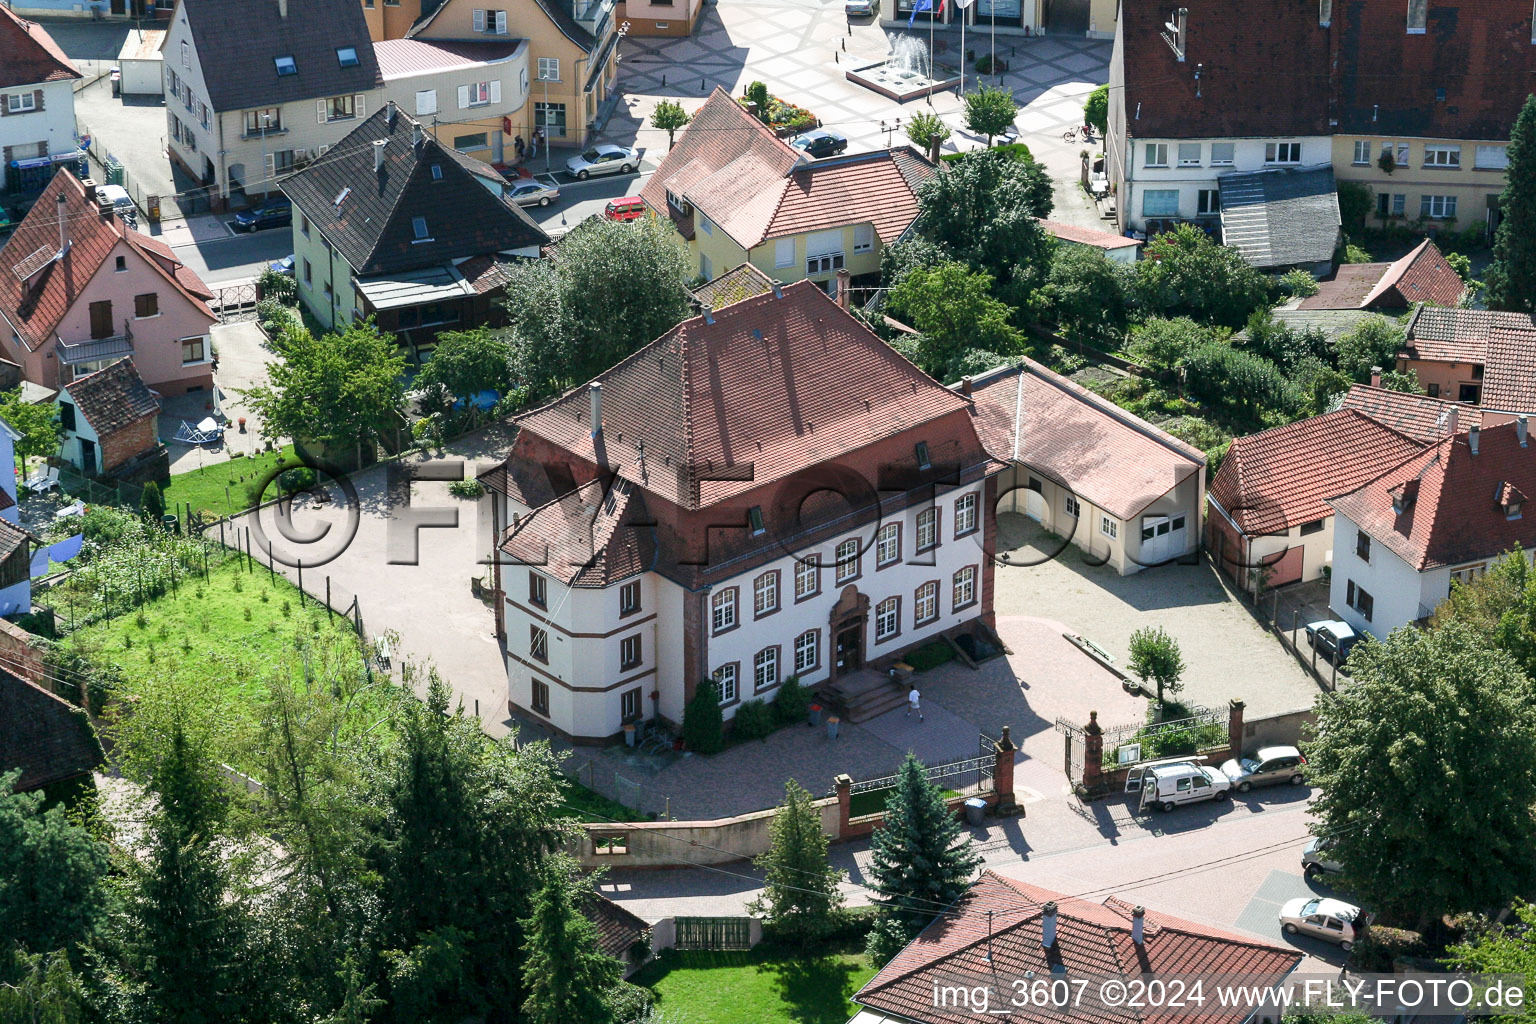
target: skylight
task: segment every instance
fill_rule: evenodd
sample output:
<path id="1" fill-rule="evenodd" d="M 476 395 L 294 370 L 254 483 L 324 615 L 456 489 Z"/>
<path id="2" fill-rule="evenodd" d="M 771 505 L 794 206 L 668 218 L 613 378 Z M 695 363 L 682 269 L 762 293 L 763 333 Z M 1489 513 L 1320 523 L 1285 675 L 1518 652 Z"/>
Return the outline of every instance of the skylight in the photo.
<path id="1" fill-rule="evenodd" d="M 412 223 L 415 239 L 419 241 L 428 239 L 428 229 L 425 217 L 413 217 Z"/>
<path id="2" fill-rule="evenodd" d="M 292 75 L 297 73 L 296 63 L 294 58 L 290 55 L 284 55 L 275 57 L 276 72 L 280 76 Z"/>
<path id="3" fill-rule="evenodd" d="M 434 180 L 441 180 L 443 176 L 442 166 L 438 164 L 433 164 L 431 167 L 431 175 Z"/>
<path id="4" fill-rule="evenodd" d="M 351 46 L 337 48 L 336 53 L 341 67 L 353 67 L 359 65 L 359 60 L 356 47 Z"/>

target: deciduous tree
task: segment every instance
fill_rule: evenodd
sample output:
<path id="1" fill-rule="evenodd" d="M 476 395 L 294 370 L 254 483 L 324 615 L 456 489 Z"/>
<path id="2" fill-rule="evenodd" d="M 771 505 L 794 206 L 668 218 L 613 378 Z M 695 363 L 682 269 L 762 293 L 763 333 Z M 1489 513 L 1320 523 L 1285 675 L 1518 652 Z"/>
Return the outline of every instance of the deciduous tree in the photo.
<path id="1" fill-rule="evenodd" d="M 964 99 L 963 123 L 968 130 L 986 136 L 988 149 L 992 146 L 994 137 L 1007 131 L 1013 124 L 1019 108 L 1010 90 L 998 87 L 983 87 L 966 95 Z"/>
<path id="2" fill-rule="evenodd" d="M 1055 318 L 1062 334 L 1073 341 L 1104 349 L 1118 348 L 1124 339 L 1128 318 L 1125 290 L 1125 274 L 1120 265 L 1110 260 L 1099 249 L 1078 245 L 1059 245 L 1055 251 L 1047 281 L 1041 292 L 1042 304 Z"/>
<path id="3" fill-rule="evenodd" d="M 951 129 L 937 114 L 925 111 L 919 111 L 908 119 L 906 133 L 911 142 L 919 147 L 935 164 L 939 159 L 940 145 L 952 135 Z"/>
<path id="4" fill-rule="evenodd" d="M 1268 303 L 1270 292 L 1266 278 L 1247 263 L 1238 249 L 1217 244 L 1202 229 L 1183 223 L 1175 231 L 1162 233 L 1146 244 L 1145 257 L 1135 265 L 1132 296 L 1146 314 L 1169 317 L 1188 316 L 1200 322 L 1237 328 L 1243 325 L 1252 311 Z"/>
<path id="5" fill-rule="evenodd" d="M 417 387 L 426 388 L 440 386 L 456 399 L 467 400 L 485 391 L 491 391 L 504 394 L 511 384 L 511 350 L 506 339 L 483 327 L 467 331 L 445 332 L 438 337 L 436 346 L 417 378 Z"/>
<path id="6" fill-rule="evenodd" d="M 667 132 L 669 149 L 675 142 L 675 132 L 690 123 L 691 119 L 678 101 L 663 99 L 657 103 L 651 116 L 652 127 Z"/>
<path id="7" fill-rule="evenodd" d="M 1404 343 L 1405 331 L 1400 323 L 1380 315 L 1370 315 L 1338 338 L 1336 345 L 1339 370 L 1357 382 L 1368 382 L 1374 367 L 1391 368 L 1395 366 L 1397 353 Z"/>
<path id="8" fill-rule="evenodd" d="M 965 892 L 982 860 L 957 818 L 945 804 L 940 789 L 929 782 L 923 764 L 910 752 L 898 771 L 897 780 L 886 805 L 883 825 L 872 835 L 869 873 L 876 893 L 877 921 L 869 937 L 868 952 L 873 962 L 882 966 L 931 920 Z"/>
<path id="9" fill-rule="evenodd" d="M 953 262 L 930 268 L 918 268 L 908 273 L 888 297 L 893 314 L 921 332 L 918 342 L 919 366 L 940 381 L 948 381 L 968 352 L 977 350 L 1008 355 L 1024 351 L 1024 337 L 1009 323 L 1011 310 L 992 296 L 992 280 L 989 274 L 969 271 L 965 266 Z"/>
<path id="10" fill-rule="evenodd" d="M 1133 632 L 1129 639 L 1129 668 L 1144 684 L 1150 681 L 1156 686 L 1156 698 L 1160 706 L 1165 702 L 1165 694 L 1175 694 L 1182 690 L 1181 676 L 1186 668 L 1178 642 L 1161 627 L 1143 627 Z"/>
<path id="11" fill-rule="evenodd" d="M 0 418 L 22 436 L 15 443 L 15 452 L 24 467 L 28 458 L 36 456 L 48 456 L 56 453 L 62 433 L 57 406 L 52 403 L 40 402 L 29 403 L 22 400 L 22 390 L 18 388 L 0 395 Z"/>
<path id="12" fill-rule="evenodd" d="M 748 907 L 754 915 L 762 915 L 778 937 L 793 942 L 813 942 L 827 935 L 836 926 L 842 899 L 837 887 L 843 873 L 829 865 L 828 838 L 822 826 L 821 817 L 808 792 L 792 778 L 785 784 L 785 801 L 776 811 L 769 827 L 770 848 L 754 862 L 764 873 L 765 891 Z"/>
<path id="13" fill-rule="evenodd" d="M 1511 131 L 1504 189 L 1500 201 L 1500 222 L 1495 235 L 1492 261 L 1485 274 L 1486 300 L 1491 309 L 1536 313 L 1536 95 L 1529 95 Z"/>
<path id="14" fill-rule="evenodd" d="M 1044 278 L 1053 242 L 1038 225 L 1038 218 L 1049 215 L 1052 203 L 1050 178 L 1034 160 L 1018 159 L 994 151 L 969 154 L 965 159 L 942 165 L 938 172 L 918 187 L 922 233 L 951 259 L 966 263 L 970 268 L 992 274 L 998 298 L 1019 309 L 1029 301 L 1032 290 Z"/>
<path id="15" fill-rule="evenodd" d="M 1319 697 L 1308 755 L 1310 779 L 1319 791 L 1312 805 L 1315 834 L 1328 836 L 1343 871 L 1343 886 L 1365 906 L 1426 925 L 1447 913 L 1501 906 L 1536 883 L 1536 864 L 1529 855 L 1536 833 L 1536 691 L 1510 655 L 1488 644 L 1467 626 L 1453 621 L 1426 633 L 1409 626 L 1394 631 L 1384 643 L 1367 639 L 1350 654 L 1351 686 Z M 1446 837 L 1444 842 L 1425 842 L 1425 836 Z"/>
<path id="16" fill-rule="evenodd" d="M 1105 84 L 1098 87 L 1089 95 L 1084 107 L 1084 123 L 1094 127 L 1102 137 L 1107 134 L 1109 107 L 1109 85 Z"/>
<path id="17" fill-rule="evenodd" d="M 1465 941 L 1448 949 L 1449 964 L 1462 971 L 1490 975 L 1503 974 L 1520 976 L 1525 982 L 1525 1006 L 1529 1007 L 1536 998 L 1536 906 L 1518 899 L 1514 906 L 1514 920 L 1499 924 L 1485 922 Z M 1492 1020 L 1504 1024 L 1523 1019 L 1529 1011 L 1522 1011 L 1494 1016 Z"/>

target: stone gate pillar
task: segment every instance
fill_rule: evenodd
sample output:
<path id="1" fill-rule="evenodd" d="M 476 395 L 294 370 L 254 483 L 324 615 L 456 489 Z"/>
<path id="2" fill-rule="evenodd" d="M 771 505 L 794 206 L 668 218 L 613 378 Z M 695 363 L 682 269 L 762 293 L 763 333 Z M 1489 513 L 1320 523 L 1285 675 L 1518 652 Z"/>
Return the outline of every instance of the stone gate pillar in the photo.
<path id="1" fill-rule="evenodd" d="M 1084 764 L 1082 784 L 1086 790 L 1092 793 L 1102 785 L 1102 751 L 1103 745 L 1102 728 L 1097 722 L 1097 711 L 1090 711 L 1090 719 L 1084 729 Z"/>
<path id="2" fill-rule="evenodd" d="M 997 809 L 1000 813 L 1016 807 L 1014 788 L 1015 751 L 1019 748 L 1011 741 L 1011 726 L 1005 725 L 1002 731 L 1001 738 L 993 744 L 994 759 L 993 779 L 995 791 L 997 795 Z"/>
<path id="3" fill-rule="evenodd" d="M 1229 703 L 1228 740 L 1231 751 L 1229 756 L 1235 758 L 1241 757 L 1244 737 L 1244 717 L 1245 701 L 1233 699 Z"/>

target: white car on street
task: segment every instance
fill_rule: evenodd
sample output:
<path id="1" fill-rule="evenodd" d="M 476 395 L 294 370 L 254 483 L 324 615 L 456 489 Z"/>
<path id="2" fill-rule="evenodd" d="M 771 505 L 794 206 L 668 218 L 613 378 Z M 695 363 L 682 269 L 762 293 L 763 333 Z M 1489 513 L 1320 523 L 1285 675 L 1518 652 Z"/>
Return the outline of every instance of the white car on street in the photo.
<path id="1" fill-rule="evenodd" d="M 1279 918 L 1283 931 L 1288 935 L 1303 934 L 1337 944 L 1347 953 L 1366 931 L 1370 918 L 1361 908 L 1337 899 L 1298 897 L 1287 902 L 1280 911 Z"/>

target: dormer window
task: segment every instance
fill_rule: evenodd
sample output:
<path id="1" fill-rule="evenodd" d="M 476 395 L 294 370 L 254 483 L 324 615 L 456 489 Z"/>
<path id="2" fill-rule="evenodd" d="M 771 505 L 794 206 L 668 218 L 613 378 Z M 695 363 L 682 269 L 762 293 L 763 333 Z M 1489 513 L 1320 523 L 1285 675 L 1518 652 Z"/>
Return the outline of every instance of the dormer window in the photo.
<path id="1" fill-rule="evenodd" d="M 1496 502 L 1500 507 L 1507 520 L 1518 520 L 1522 518 L 1522 512 L 1525 495 L 1513 484 L 1506 482 L 1501 482 L 1496 485 L 1494 496 Z"/>
<path id="2" fill-rule="evenodd" d="M 1332 0 L 1319 0 L 1319 23 L 1321 27 L 1329 27 L 1331 24 Z"/>
<path id="3" fill-rule="evenodd" d="M 359 60 L 357 48 L 353 46 L 337 47 L 336 52 L 339 64 L 343 68 L 359 66 Z"/>
<path id="4" fill-rule="evenodd" d="M 765 524 L 761 506 L 754 506 L 749 509 L 749 520 L 751 535 L 758 536 L 765 532 Z"/>
<path id="5" fill-rule="evenodd" d="M 1180 62 L 1184 62 L 1186 53 L 1187 8 L 1178 8 L 1173 10 L 1165 23 L 1162 35 L 1165 40 L 1172 48 Z"/>
<path id="6" fill-rule="evenodd" d="M 916 442 L 915 452 L 918 469 L 925 470 L 931 468 L 931 461 L 928 446 L 926 442 Z"/>
<path id="7" fill-rule="evenodd" d="M 283 55 L 275 58 L 276 73 L 279 77 L 297 74 L 296 62 L 294 58 L 290 55 Z"/>

